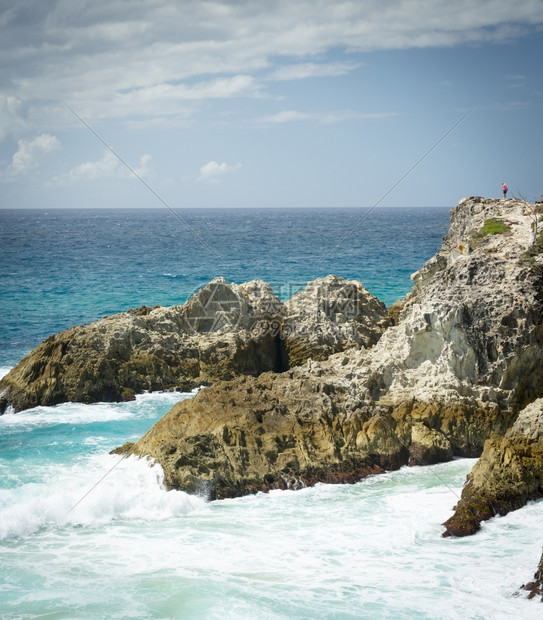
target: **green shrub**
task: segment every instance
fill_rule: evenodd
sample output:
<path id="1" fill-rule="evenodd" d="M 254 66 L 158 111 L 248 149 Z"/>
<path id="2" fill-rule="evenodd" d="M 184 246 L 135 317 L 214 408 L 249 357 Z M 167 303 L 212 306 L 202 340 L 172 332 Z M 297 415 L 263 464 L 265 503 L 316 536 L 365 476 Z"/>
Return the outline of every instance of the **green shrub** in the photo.
<path id="1" fill-rule="evenodd" d="M 541 230 L 538 234 L 536 238 L 535 242 L 532 247 L 531 251 L 536 255 L 543 253 L 543 230 Z"/>
<path id="2" fill-rule="evenodd" d="M 476 236 L 482 238 L 488 235 L 492 235 L 505 233 L 510 230 L 510 226 L 503 221 L 497 218 L 491 218 L 486 220 L 483 226 L 476 234 Z"/>
<path id="3" fill-rule="evenodd" d="M 482 239 L 489 235 L 502 234 L 510 231 L 510 226 L 503 221 L 497 218 L 492 218 L 485 220 L 484 225 L 477 231 L 472 234 L 472 241 L 471 245 L 472 249 L 475 248 Z"/>

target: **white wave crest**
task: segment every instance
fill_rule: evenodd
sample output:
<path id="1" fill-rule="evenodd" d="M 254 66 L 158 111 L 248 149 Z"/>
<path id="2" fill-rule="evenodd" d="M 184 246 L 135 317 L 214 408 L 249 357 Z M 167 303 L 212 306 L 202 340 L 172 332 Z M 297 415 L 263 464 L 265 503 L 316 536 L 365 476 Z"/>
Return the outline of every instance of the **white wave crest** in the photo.
<path id="1" fill-rule="evenodd" d="M 64 403 L 54 406 L 40 406 L 14 414 L 13 408 L 9 407 L 4 416 L 0 416 L 0 428 L 25 425 L 31 427 L 51 426 L 58 424 L 66 424 L 83 425 L 98 422 L 108 422 L 126 419 L 136 416 L 146 417 L 150 410 L 161 404 L 170 407 L 181 400 L 192 397 L 198 390 L 196 389 L 189 393 L 173 392 L 153 392 L 137 395 L 135 401 L 116 403 L 95 403 L 88 405 L 81 403 Z"/>
<path id="2" fill-rule="evenodd" d="M 147 460 L 134 457 L 123 459 L 117 456 L 102 455 L 93 457 L 86 465 L 80 465 L 59 472 L 56 479 L 46 484 L 30 483 L 15 489 L 0 490 L 0 540 L 26 537 L 46 528 L 56 528 L 70 526 L 94 526 L 120 520 L 160 521 L 179 517 L 198 511 L 206 510 L 207 503 L 204 499 L 178 491 L 166 491 L 163 485 L 163 472 L 161 467 Z"/>

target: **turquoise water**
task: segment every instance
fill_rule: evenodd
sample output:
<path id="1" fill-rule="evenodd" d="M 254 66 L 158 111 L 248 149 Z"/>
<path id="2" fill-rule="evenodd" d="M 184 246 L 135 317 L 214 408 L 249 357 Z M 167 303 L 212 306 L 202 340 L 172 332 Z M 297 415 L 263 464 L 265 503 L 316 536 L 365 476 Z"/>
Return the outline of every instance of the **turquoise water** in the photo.
<path id="1" fill-rule="evenodd" d="M 531 578 L 541 551 L 537 535 L 543 515 L 542 502 L 485 524 L 475 538 L 441 539 L 442 523 L 449 515 L 474 460 L 458 460 L 430 468 L 408 468 L 351 485 L 322 485 L 296 492 L 283 491 L 217 502 L 162 489 L 162 470 L 146 461 L 109 455 L 111 449 L 142 434 L 176 402 L 191 394 L 157 393 L 141 395 L 132 403 L 67 404 L 0 416 L 0 618 L 14 618 L 537 618 L 542 606 L 515 596 L 519 586 Z M 282 296 L 309 279 L 332 272 L 361 279 L 372 292 L 390 303 L 410 290 L 409 275 L 436 251 L 448 224 L 447 210 L 390 210 L 377 211 L 323 265 L 316 260 L 356 221 L 360 213 L 347 210 L 190 212 L 191 223 L 225 260 L 224 265 L 162 212 L 0 212 L 3 325 L 0 329 L 0 365 L 3 373 L 44 337 L 56 330 L 130 307 L 183 302 L 194 289 L 218 274 L 238 282 L 258 277 L 273 281 Z"/>
<path id="2" fill-rule="evenodd" d="M 514 596 L 519 585 L 529 580 L 539 558 L 540 546 L 534 538 L 543 517 L 543 503 L 535 503 L 522 510 L 485 524 L 481 532 L 470 539 L 442 539 L 440 525 L 449 515 L 474 460 L 459 460 L 431 468 L 408 468 L 351 485 L 321 485 L 299 491 L 280 491 L 232 500 L 208 502 L 204 499 L 161 488 L 161 470 L 145 461 L 109 455 L 107 451 L 126 439 L 138 437 L 182 395 L 169 393 L 142 395 L 133 403 L 84 405 L 71 404 L 0 417 L 2 489 L 0 493 L 0 609 L 2 618 L 459 618 L 540 618 L 540 605 Z M 113 467 L 113 471 L 92 491 L 94 484 Z"/>
<path id="3" fill-rule="evenodd" d="M 197 289 L 218 275 L 238 283 L 258 278 L 272 283 L 277 294 L 285 299 L 312 279 L 330 274 L 361 280 L 372 293 L 388 304 L 405 295 L 411 287 L 410 275 L 435 253 L 448 229 L 449 214 L 447 209 L 404 209 L 380 208 L 373 212 L 338 245 L 338 241 L 359 221 L 364 212 L 354 209 L 225 209 L 180 211 L 181 217 L 201 239 L 203 243 L 166 209 L 136 210 L 0 210 L 0 299 L 4 318 L 0 330 L 0 365 L 11 366 L 51 333 L 133 307 L 183 303 Z"/>

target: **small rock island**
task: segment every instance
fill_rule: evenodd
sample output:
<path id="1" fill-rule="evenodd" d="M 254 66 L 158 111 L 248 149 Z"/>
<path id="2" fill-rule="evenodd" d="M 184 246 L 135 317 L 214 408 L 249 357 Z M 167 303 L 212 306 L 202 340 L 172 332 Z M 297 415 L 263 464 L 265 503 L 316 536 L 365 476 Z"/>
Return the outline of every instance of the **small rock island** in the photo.
<path id="1" fill-rule="evenodd" d="M 72 400 L 86 402 L 129 399 L 143 390 L 204 388 L 193 398 L 179 402 L 141 439 L 116 449 L 120 453 L 152 458 L 163 467 L 166 487 L 223 499 L 278 488 L 296 488 L 321 482 L 351 482 L 406 465 L 425 465 L 449 460 L 456 456 L 479 457 L 464 487 L 461 498 L 445 525 L 444 537 L 475 534 L 483 520 L 510 512 L 543 495 L 543 241 L 542 206 L 519 200 L 501 200 L 474 197 L 462 199 L 451 211 L 451 226 L 440 251 L 413 275 L 413 291 L 388 310 L 358 282 L 330 276 L 312 282 L 286 302 L 279 301 L 268 284 L 258 280 L 235 286 L 217 277 L 182 306 L 136 309 L 49 337 L 0 381 L 0 413 Z M 534 596 L 542 593 L 541 564 L 529 589 Z"/>

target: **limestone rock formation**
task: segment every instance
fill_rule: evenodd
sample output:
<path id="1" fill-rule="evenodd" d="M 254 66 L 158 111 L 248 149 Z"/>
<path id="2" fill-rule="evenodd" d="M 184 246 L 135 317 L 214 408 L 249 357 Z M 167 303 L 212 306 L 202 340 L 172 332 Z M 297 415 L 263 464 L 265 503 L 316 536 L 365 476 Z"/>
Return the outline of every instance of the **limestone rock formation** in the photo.
<path id="1" fill-rule="evenodd" d="M 195 398 L 178 403 L 140 441 L 126 446 L 119 451 L 155 458 L 165 471 L 165 487 L 192 492 L 204 492 L 211 498 L 231 497 L 274 488 L 295 488 L 320 482 L 354 482 L 369 474 L 398 468 L 405 464 L 429 464 L 451 459 L 453 455 L 471 456 L 479 454 L 491 428 L 504 432 L 510 422 L 508 415 L 499 413 L 495 406 L 475 406 L 411 401 L 397 406 L 381 405 L 367 400 L 327 362 L 310 362 L 281 374 L 265 373 L 257 377 L 240 377 L 228 382 L 219 382 L 199 392 Z M 345 365 L 353 351 L 343 354 Z"/>
<path id="2" fill-rule="evenodd" d="M 126 447 L 132 454 L 156 456 L 164 470 L 166 487 L 201 492 L 212 498 L 231 497 L 274 488 L 298 488 L 318 482 L 356 481 L 368 474 L 384 471 L 372 459 L 360 455 L 357 446 L 357 436 L 364 422 L 363 416 L 357 415 L 358 400 L 339 385 L 335 400 L 324 391 L 316 391 L 319 385 L 307 381 L 303 373 L 295 369 L 282 374 L 265 373 L 259 377 L 240 377 L 230 382 L 221 382 L 199 392 L 191 401 L 180 401 L 141 441 Z M 393 437 L 392 451 L 402 449 Z M 337 408 L 338 401 L 342 406 L 341 413 Z"/>
<path id="3" fill-rule="evenodd" d="M 323 359 L 332 353 L 354 347 L 372 346 L 388 324 L 385 306 L 366 291 L 360 283 L 330 276 L 310 284 L 289 305 L 281 303 L 267 282 L 253 281 L 241 285 L 231 284 L 218 277 L 195 294 L 182 306 L 142 308 L 103 318 L 97 322 L 72 328 L 48 338 L 18 364 L 0 383 L 0 414 L 10 406 L 14 412 L 39 405 L 52 405 L 67 401 L 91 402 L 128 400 L 144 390 L 176 389 L 187 390 L 219 380 L 229 380 L 238 375 L 257 375 L 265 371 L 280 372 L 311 357 Z M 348 316 L 338 319 L 338 308 L 351 310 Z"/>
<path id="4" fill-rule="evenodd" d="M 440 252 L 413 276 L 415 287 L 395 313 L 394 322 L 371 349 L 353 348 L 320 361 L 311 360 L 283 374 L 239 378 L 227 384 L 220 382 L 191 400 L 177 405 L 140 441 L 125 448 L 135 454 L 152 456 L 164 467 L 167 487 L 189 490 L 206 489 L 212 497 L 222 497 L 293 484 L 352 479 L 371 471 L 396 468 L 406 464 L 437 462 L 457 455 L 478 456 L 492 433 L 503 435 L 515 420 L 519 410 L 543 394 L 542 297 L 541 256 L 531 261 L 522 260 L 532 241 L 530 206 L 520 201 L 486 200 L 478 197 L 463 200 L 451 213 L 451 227 Z M 336 313 L 336 324 L 342 325 L 341 313 Z M 491 228 L 489 221 L 497 221 L 499 226 Z"/>
<path id="5" fill-rule="evenodd" d="M 346 281 L 335 276 L 329 276 L 309 283 L 305 289 L 296 293 L 285 305 L 285 318 L 282 325 L 282 336 L 290 367 L 301 365 L 309 359 L 320 361 L 327 359 L 330 355 L 356 346 L 365 348 L 369 348 L 377 342 L 383 332 L 391 323 L 387 315 L 384 304 L 370 294 L 361 283 L 354 281 Z"/>

